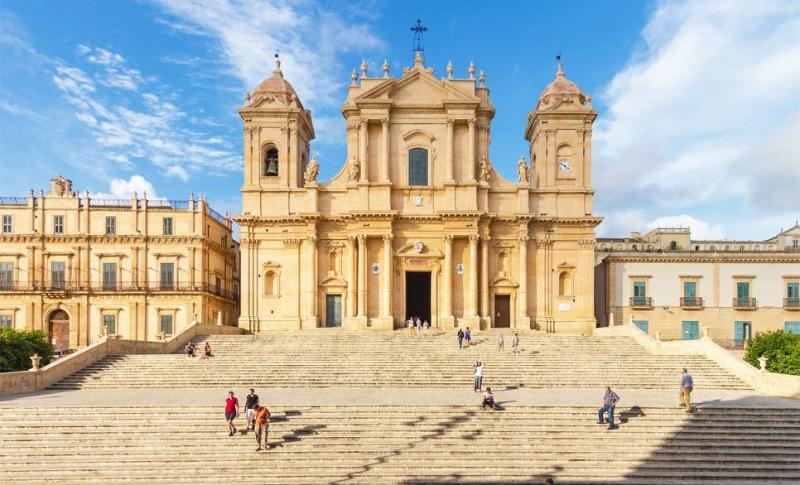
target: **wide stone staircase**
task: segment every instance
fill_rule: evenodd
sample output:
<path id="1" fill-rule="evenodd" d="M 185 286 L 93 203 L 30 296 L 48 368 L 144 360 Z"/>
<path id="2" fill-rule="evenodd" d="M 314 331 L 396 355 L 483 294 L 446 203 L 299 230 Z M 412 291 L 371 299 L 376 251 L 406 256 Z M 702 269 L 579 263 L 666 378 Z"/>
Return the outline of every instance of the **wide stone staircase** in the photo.
<path id="1" fill-rule="evenodd" d="M 476 406 L 366 406 L 273 408 L 268 452 L 256 453 L 252 432 L 228 437 L 220 408 L 204 406 L 180 407 L 0 407 L 0 483 L 116 484 L 137 481 L 143 483 L 248 483 L 271 484 L 318 483 L 434 483 L 545 483 L 550 478 L 556 483 L 737 484 L 800 483 L 800 409 L 702 408 L 692 416 L 677 409 L 618 407 L 618 430 L 610 431 L 595 423 L 594 407 L 508 407 L 502 411 L 482 411 Z"/>
<path id="2" fill-rule="evenodd" d="M 53 385 L 52 389 L 137 388 L 303 387 L 410 388 L 470 388 L 472 380 L 472 368 L 477 359 L 486 365 L 484 383 L 499 388 L 600 388 L 606 384 L 622 388 L 662 389 L 676 387 L 682 367 L 687 367 L 693 375 L 696 388 L 733 389 L 748 389 L 747 385 L 704 356 L 694 355 L 655 355 L 625 336 L 570 336 L 530 333 L 521 336 L 520 353 L 511 353 L 511 333 L 505 333 L 505 351 L 498 352 L 495 334 L 481 334 L 469 349 L 458 350 L 455 335 L 411 336 L 405 332 L 383 333 L 349 333 L 338 330 L 322 330 L 307 333 L 233 336 L 216 335 L 196 338 L 199 353 L 206 341 L 210 342 L 215 355 L 212 359 L 187 358 L 180 350 L 173 354 L 112 356 L 97 362 Z"/>

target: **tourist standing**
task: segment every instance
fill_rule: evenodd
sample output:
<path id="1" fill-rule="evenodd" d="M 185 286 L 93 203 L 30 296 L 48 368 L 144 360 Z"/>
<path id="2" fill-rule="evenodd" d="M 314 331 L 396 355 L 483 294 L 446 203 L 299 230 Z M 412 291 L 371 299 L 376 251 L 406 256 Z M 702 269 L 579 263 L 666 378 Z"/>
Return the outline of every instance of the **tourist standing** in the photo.
<path id="1" fill-rule="evenodd" d="M 516 354 L 518 352 L 519 348 L 519 342 L 520 344 L 518 333 L 515 333 L 513 338 L 512 341 L 512 353 Z"/>
<path id="2" fill-rule="evenodd" d="M 466 327 L 465 336 L 465 347 L 469 347 L 471 342 L 471 331 L 469 327 Z"/>
<path id="3" fill-rule="evenodd" d="M 502 333 L 499 333 L 497 337 L 497 339 L 498 351 L 501 352 L 504 350 L 504 337 Z"/>
<path id="4" fill-rule="evenodd" d="M 482 381 L 484 370 L 484 366 L 481 361 L 477 361 L 474 368 L 474 392 L 480 392 L 482 388 Z"/>
<path id="5" fill-rule="evenodd" d="M 239 405 L 238 400 L 235 396 L 233 391 L 229 391 L 227 399 L 226 397 L 225 416 L 229 432 L 229 436 L 233 436 L 236 432 L 236 429 L 233 422 L 238 413 L 239 409 Z"/>
<path id="6" fill-rule="evenodd" d="M 254 389 L 250 388 L 249 391 L 250 392 L 246 397 L 246 405 L 245 405 L 247 424 L 247 428 L 248 430 L 252 429 L 255 430 L 255 409 L 259 403 L 259 396 L 255 394 Z"/>
<path id="7" fill-rule="evenodd" d="M 268 409 L 264 406 L 256 405 L 255 408 L 254 427 L 256 440 L 258 445 L 257 452 L 262 450 L 262 436 L 263 438 L 263 449 L 268 450 L 269 448 L 268 441 L 269 419 L 271 415 Z"/>
<path id="8" fill-rule="evenodd" d="M 464 334 L 465 335 L 463 330 L 459 328 L 458 332 L 457 333 L 458 347 L 461 351 L 464 338 Z"/>
<path id="9" fill-rule="evenodd" d="M 619 400 L 619 396 L 611 390 L 610 386 L 606 386 L 603 401 L 603 406 L 599 409 L 597 414 L 598 418 L 598 424 L 604 424 L 604 413 L 608 413 L 608 430 L 614 430 L 614 411 L 615 405 Z"/>
<path id="10" fill-rule="evenodd" d="M 680 402 L 679 407 L 686 407 L 686 413 L 693 413 L 690 396 L 693 389 L 693 380 L 687 369 L 683 367 L 682 372 L 680 387 Z"/>

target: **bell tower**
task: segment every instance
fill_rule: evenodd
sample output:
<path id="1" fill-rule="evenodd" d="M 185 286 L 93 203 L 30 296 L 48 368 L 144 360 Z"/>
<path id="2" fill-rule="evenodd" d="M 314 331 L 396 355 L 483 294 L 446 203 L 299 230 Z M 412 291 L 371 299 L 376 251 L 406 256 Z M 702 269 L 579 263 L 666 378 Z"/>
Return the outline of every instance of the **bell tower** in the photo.
<path id="1" fill-rule="evenodd" d="M 253 215 L 282 215 L 289 211 L 288 196 L 286 205 L 271 205 L 261 210 L 260 192 L 289 191 L 304 186 L 303 174 L 309 159 L 309 143 L 315 136 L 310 111 L 305 109 L 291 84 L 284 78 L 279 57 L 276 53 L 273 75 L 261 82 L 253 91 L 245 95 L 245 105 L 238 110 L 244 125 L 244 161 L 243 210 Z"/>
<path id="2" fill-rule="evenodd" d="M 570 195 L 566 204 L 561 199 L 556 206 L 555 201 L 543 200 L 543 210 L 551 216 L 581 217 L 590 215 L 593 191 L 591 187 L 591 138 L 592 126 L 597 114 L 591 107 L 591 97 L 580 90 L 577 85 L 566 78 L 561 59 L 558 55 L 556 78 L 546 87 L 540 96 L 535 110 L 529 113 L 525 134 L 530 147 L 530 157 L 533 174 L 532 186 L 538 189 L 553 190 L 562 190 Z"/>

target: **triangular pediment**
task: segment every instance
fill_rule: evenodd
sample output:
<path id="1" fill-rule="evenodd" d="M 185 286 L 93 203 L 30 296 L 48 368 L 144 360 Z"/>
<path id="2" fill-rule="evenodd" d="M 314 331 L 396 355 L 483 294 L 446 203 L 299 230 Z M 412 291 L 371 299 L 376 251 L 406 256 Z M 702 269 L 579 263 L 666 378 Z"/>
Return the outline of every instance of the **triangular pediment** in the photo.
<path id="1" fill-rule="evenodd" d="M 388 79 L 355 98 L 356 104 L 374 102 L 388 102 L 402 104 L 427 105 L 440 105 L 445 102 L 458 102 L 476 104 L 480 103 L 480 99 L 476 96 L 466 92 L 445 79 L 439 79 L 423 69 L 414 68 L 400 79 Z"/>
<path id="2" fill-rule="evenodd" d="M 511 279 L 506 273 L 500 272 L 490 284 L 489 286 L 495 288 L 515 288 L 519 286 L 518 283 Z"/>
<path id="3" fill-rule="evenodd" d="M 347 282 L 340 278 L 336 276 L 331 276 L 319 283 L 319 286 L 324 287 L 347 287 Z"/>

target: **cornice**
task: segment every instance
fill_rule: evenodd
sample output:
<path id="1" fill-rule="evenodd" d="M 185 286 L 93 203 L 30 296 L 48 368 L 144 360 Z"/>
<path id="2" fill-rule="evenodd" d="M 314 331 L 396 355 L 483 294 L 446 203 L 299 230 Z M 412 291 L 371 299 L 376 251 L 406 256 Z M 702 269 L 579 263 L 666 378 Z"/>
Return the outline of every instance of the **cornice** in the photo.
<path id="1" fill-rule="evenodd" d="M 800 254 L 765 254 L 761 255 L 751 254 L 746 255 L 714 254 L 692 254 L 651 253 L 647 254 L 610 254 L 603 259 L 610 262 L 643 262 L 686 263 L 773 263 L 777 264 L 788 263 L 800 263 Z"/>

